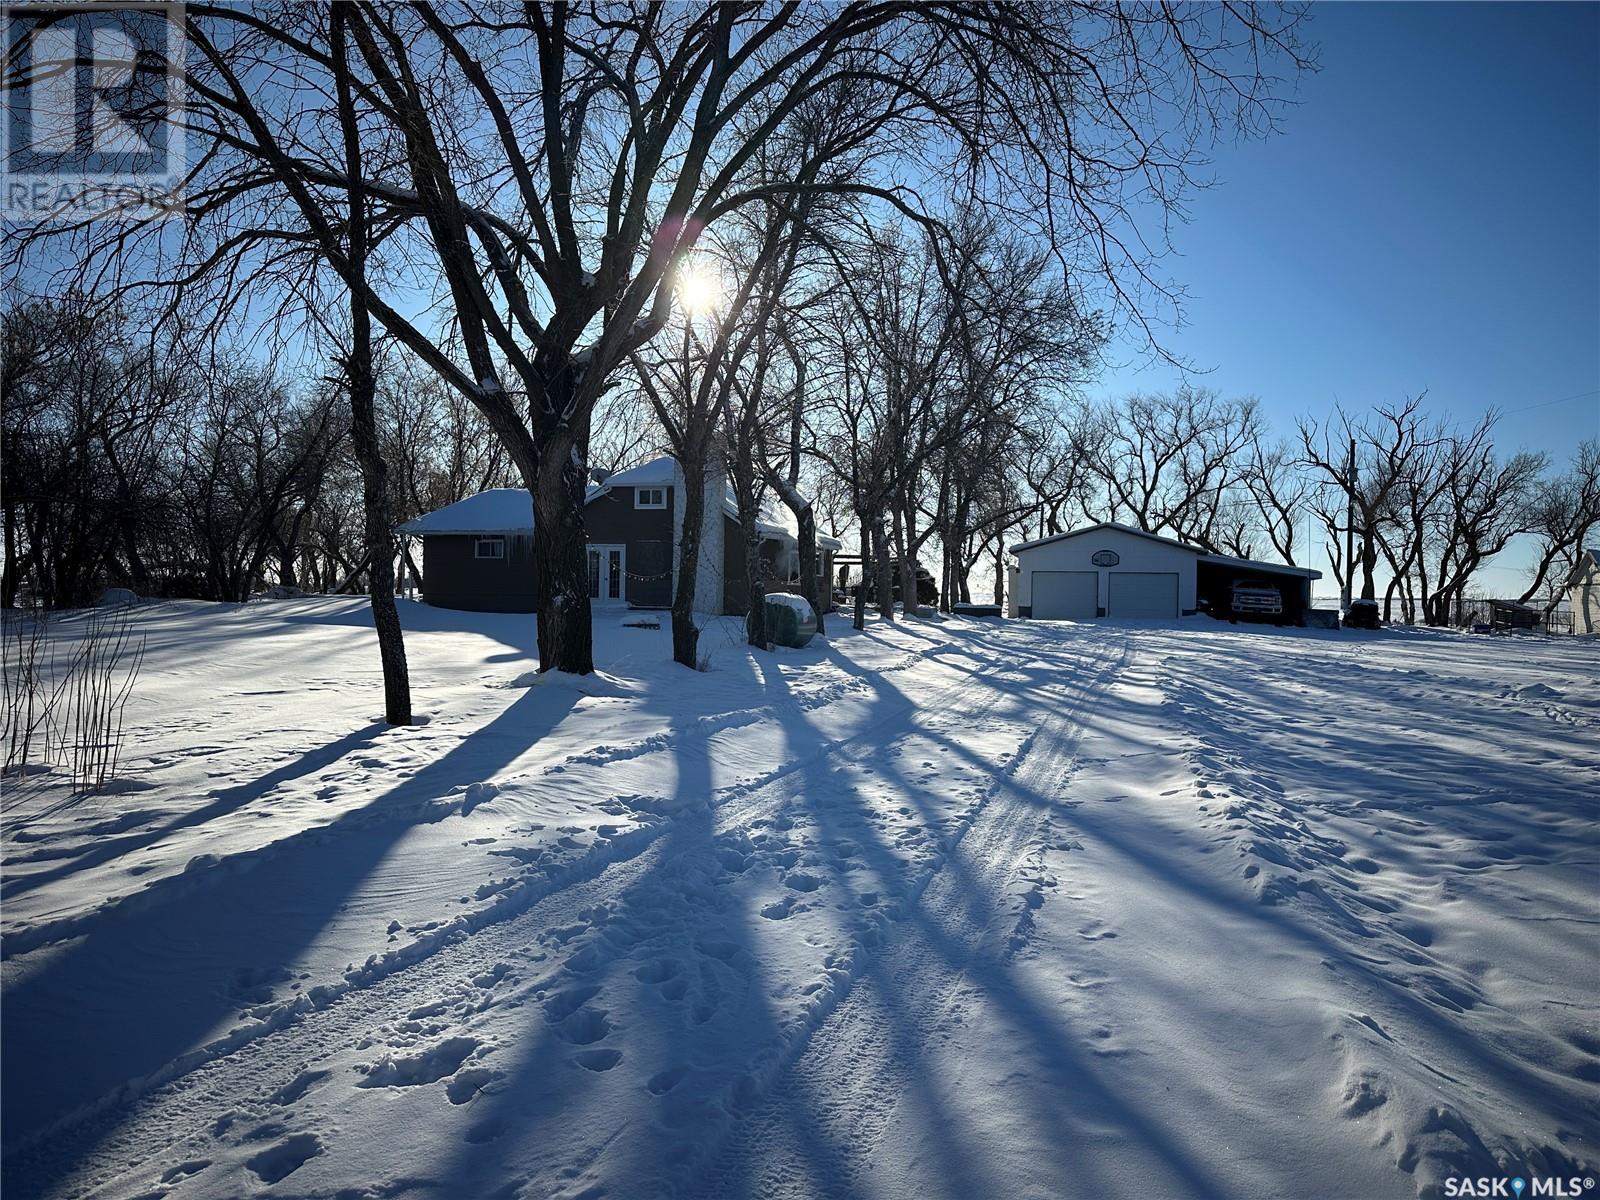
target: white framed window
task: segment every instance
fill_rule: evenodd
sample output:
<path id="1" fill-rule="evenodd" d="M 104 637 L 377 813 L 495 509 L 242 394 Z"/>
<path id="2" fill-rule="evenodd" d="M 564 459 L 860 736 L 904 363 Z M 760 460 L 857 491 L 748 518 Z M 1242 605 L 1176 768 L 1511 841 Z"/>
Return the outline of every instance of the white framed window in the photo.
<path id="1" fill-rule="evenodd" d="M 663 509 L 667 507 L 665 487 L 638 487 L 636 491 L 636 499 L 635 508 L 640 509 Z"/>
<path id="2" fill-rule="evenodd" d="M 492 559 L 503 560 L 506 555 L 505 539 L 501 537 L 480 537 L 475 540 L 475 559 Z"/>

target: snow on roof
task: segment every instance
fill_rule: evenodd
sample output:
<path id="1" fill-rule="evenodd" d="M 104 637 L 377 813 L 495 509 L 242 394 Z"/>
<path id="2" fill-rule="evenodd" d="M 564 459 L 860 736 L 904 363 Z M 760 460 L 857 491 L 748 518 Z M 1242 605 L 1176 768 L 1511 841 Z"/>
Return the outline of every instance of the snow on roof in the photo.
<path id="1" fill-rule="evenodd" d="M 1322 573 L 1318 570 L 1277 563 L 1236 558 L 1224 555 L 1201 553 L 1198 561 L 1217 565 L 1239 567 L 1261 572 L 1295 575 L 1314 580 L 1322 578 Z"/>
<path id="2" fill-rule="evenodd" d="M 1216 565 L 1237 567 L 1280 574 L 1290 574 L 1310 579 L 1321 579 L 1321 571 L 1283 564 L 1236 558 L 1224 555 L 1208 553 L 1198 547 L 1116 522 L 1101 522 L 1087 527 L 1012 545 L 1009 549 L 1013 554 L 1098 531 L 1111 530 L 1143 538 L 1192 553 L 1200 561 Z"/>
<path id="3" fill-rule="evenodd" d="M 601 483 L 603 488 L 622 486 L 669 486 L 678 483 L 682 479 L 676 462 L 671 456 L 661 456 L 608 477 Z"/>
<path id="4" fill-rule="evenodd" d="M 524 489 L 504 488 L 487 490 L 414 519 L 399 528 L 404 534 L 532 533 L 533 527 L 531 496 Z M 683 478 L 673 457 L 661 456 L 608 477 L 603 483 L 588 488 L 586 503 L 616 487 L 679 486 Z M 763 534 L 781 541 L 797 542 L 797 531 L 788 514 L 764 505 L 757 516 L 757 527 Z M 725 514 L 737 521 L 739 512 L 736 496 L 730 486 L 724 492 L 723 507 Z M 817 533 L 817 546 L 835 551 L 842 547 L 839 540 Z"/>
<path id="5" fill-rule="evenodd" d="M 1100 522 L 1090 526 L 1015 544 L 1009 547 L 1011 554 L 1094 532 L 1106 530 L 1112 530 L 1135 536 L 1144 538 L 1198 554 L 1203 553 L 1196 547 L 1187 545 L 1174 539 L 1155 534 L 1116 522 Z"/>
<path id="6" fill-rule="evenodd" d="M 533 532 L 532 496 L 523 488 L 497 488 L 484 491 L 423 515 L 401 526 L 399 531 L 410 534 L 453 534 Z"/>

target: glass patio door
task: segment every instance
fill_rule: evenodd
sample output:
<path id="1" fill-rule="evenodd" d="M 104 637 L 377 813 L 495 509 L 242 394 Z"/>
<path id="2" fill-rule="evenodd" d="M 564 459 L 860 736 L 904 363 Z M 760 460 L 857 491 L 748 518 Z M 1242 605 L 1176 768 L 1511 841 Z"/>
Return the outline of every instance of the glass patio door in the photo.
<path id="1" fill-rule="evenodd" d="M 625 599 L 624 574 L 624 546 L 590 545 L 587 552 L 588 561 L 589 594 L 592 601 L 601 602 L 621 601 Z"/>

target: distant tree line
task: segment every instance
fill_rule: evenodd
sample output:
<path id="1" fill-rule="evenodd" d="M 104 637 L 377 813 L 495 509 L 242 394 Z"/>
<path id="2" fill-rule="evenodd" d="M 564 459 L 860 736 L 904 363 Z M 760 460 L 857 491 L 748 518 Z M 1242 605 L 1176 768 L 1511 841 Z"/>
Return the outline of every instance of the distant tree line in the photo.
<path id="1" fill-rule="evenodd" d="M 1482 569 L 1520 538 L 1532 546 L 1532 571 L 1505 594 L 1551 607 L 1579 552 L 1600 526 L 1600 443 L 1581 442 L 1568 463 L 1495 447 L 1493 413 L 1466 427 L 1430 410 L 1424 397 L 1301 422 L 1290 437 L 1273 437 L 1257 402 L 1190 387 L 1099 402 L 1083 398 L 1097 365 L 1104 329 L 1054 282 L 1040 254 L 972 230 L 939 267 L 926 241 L 901 230 L 828 255 L 799 237 L 785 287 L 746 313 L 730 298 L 680 328 L 677 352 L 637 356 L 635 377 L 609 394 L 591 459 L 600 475 L 662 450 L 717 463 L 749 512 L 787 505 L 811 547 L 801 579 L 815 581 L 815 534 L 828 532 L 864 548 L 879 610 L 893 616 L 892 594 L 915 597 L 914 565 L 933 570 L 943 604 L 1000 597 L 1008 543 L 1110 519 L 1228 555 L 1303 564 L 1317 551 L 1331 564 L 1334 584 L 1382 602 L 1387 619 L 1442 625 L 1481 587 Z M 88 606 L 110 585 L 149 596 L 241 601 L 275 584 L 318 592 L 361 580 L 369 543 L 348 405 L 335 374 L 277 372 L 200 335 L 153 336 L 73 300 L 20 302 L 4 313 L 5 389 L 0 396 L 0 502 L 4 518 L 3 606 Z M 375 374 L 376 430 L 386 473 L 386 508 L 395 524 L 491 487 L 522 485 L 502 445 L 475 407 L 399 354 L 385 353 Z M 993 596 L 974 597 L 971 581 L 980 568 L 996 582 Z M 696 269 L 732 271 L 707 252 Z"/>

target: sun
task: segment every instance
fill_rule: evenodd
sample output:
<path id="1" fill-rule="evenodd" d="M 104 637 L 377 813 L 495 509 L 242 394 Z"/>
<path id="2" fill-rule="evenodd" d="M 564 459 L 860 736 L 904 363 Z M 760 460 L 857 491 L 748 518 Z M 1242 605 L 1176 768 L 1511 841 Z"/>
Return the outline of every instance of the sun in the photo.
<path id="1" fill-rule="evenodd" d="M 720 278 L 704 264 L 690 259 L 681 266 L 677 277 L 676 289 L 679 302 L 689 315 L 698 315 L 711 312 L 718 307 L 724 296 L 724 289 Z"/>

